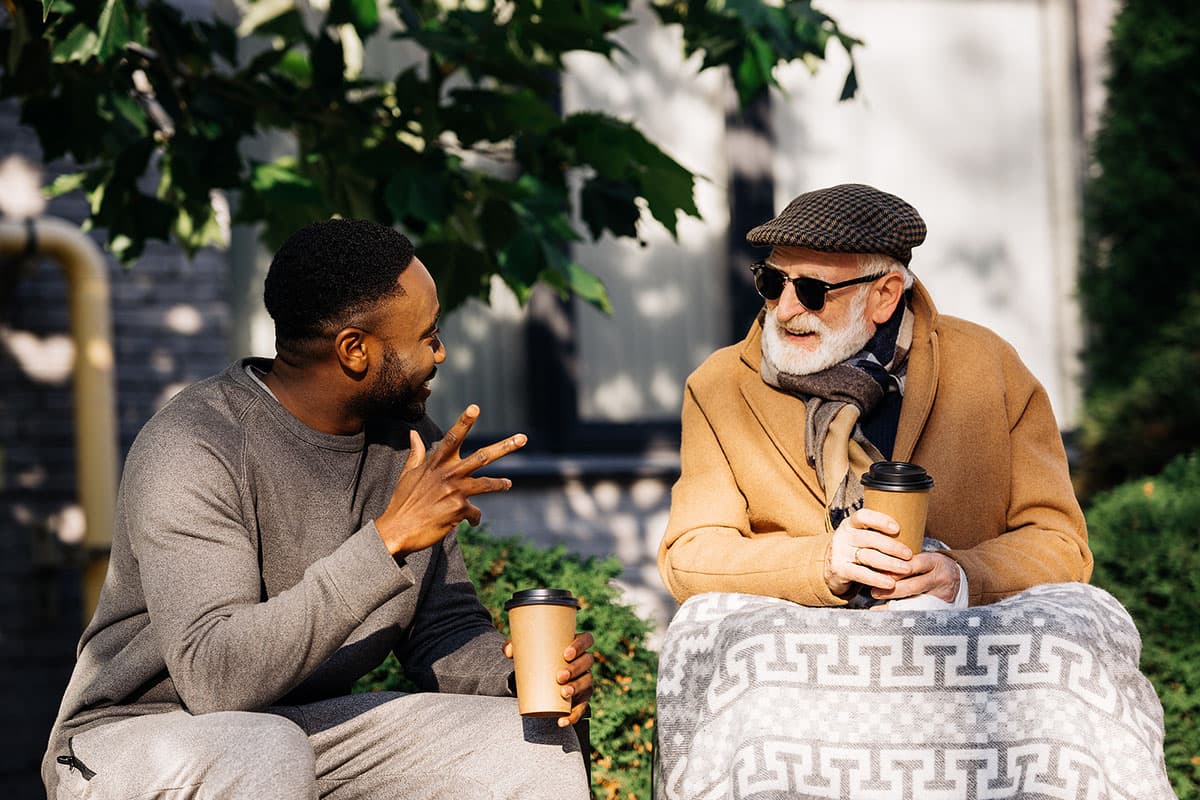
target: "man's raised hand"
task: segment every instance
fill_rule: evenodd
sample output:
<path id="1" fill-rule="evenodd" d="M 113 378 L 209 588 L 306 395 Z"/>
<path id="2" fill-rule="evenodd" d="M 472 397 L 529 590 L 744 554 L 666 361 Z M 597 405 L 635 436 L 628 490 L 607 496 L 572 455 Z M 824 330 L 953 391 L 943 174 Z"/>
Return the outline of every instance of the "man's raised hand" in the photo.
<path id="1" fill-rule="evenodd" d="M 473 404 L 466 408 L 438 445 L 428 452 L 416 431 L 410 431 L 411 451 L 386 509 L 375 521 L 376 527 L 390 553 L 402 556 L 425 548 L 439 541 L 464 519 L 473 525 L 480 523 L 481 512 L 470 500 L 476 494 L 508 490 L 513 483 L 507 478 L 475 477 L 475 471 L 524 446 L 528 437 L 519 433 L 480 449 L 464 459 L 461 455 L 462 444 L 479 414 L 479 407 Z"/>

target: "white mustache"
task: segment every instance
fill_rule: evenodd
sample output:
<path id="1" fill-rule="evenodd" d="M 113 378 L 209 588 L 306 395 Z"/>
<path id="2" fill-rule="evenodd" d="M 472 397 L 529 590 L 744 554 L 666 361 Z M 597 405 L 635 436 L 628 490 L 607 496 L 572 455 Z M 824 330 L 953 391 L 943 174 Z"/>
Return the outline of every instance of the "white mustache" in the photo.
<path id="1" fill-rule="evenodd" d="M 780 329 L 788 333 L 799 335 L 811 333 L 826 333 L 826 328 L 822 322 L 806 315 L 794 317 L 786 322 L 780 321 L 776 317 L 776 323 Z"/>

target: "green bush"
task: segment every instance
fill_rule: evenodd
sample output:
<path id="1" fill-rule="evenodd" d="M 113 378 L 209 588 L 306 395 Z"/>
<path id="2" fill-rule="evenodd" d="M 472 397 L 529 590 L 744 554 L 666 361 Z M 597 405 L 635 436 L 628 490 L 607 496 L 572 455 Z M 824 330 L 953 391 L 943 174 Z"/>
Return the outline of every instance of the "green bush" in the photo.
<path id="1" fill-rule="evenodd" d="M 1196 335 L 1200 310 L 1200 278 L 1192 234 L 1200 228 L 1200 150 L 1195 143 L 1200 124 L 1200 4 L 1190 0 L 1127 0 L 1114 21 L 1108 54 L 1107 102 L 1095 140 L 1092 175 L 1085 190 L 1085 242 L 1078 286 L 1085 324 L 1085 435 L 1077 478 L 1084 497 L 1136 475 L 1157 473 L 1172 458 L 1200 447 L 1200 427 L 1193 420 L 1196 366 L 1200 358 Z"/>
<path id="2" fill-rule="evenodd" d="M 501 633 L 508 634 L 507 616 L 502 605 L 516 590 L 538 587 L 568 588 L 581 600 L 578 628 L 591 633 L 595 639 L 594 695 L 591 702 L 592 787 L 594 796 L 608 800 L 645 800 L 650 797 L 650 767 L 655 715 L 657 656 L 644 642 L 651 626 L 618 600 L 619 592 L 610 582 L 620 574 L 622 564 L 615 558 L 583 558 L 567 553 L 563 547 L 542 548 L 515 537 L 496 537 L 481 529 L 462 525 L 458 533 L 469 574 Z M 413 690 L 393 656 L 358 683 L 356 690 Z"/>
<path id="3" fill-rule="evenodd" d="M 1166 324 L 1155 336 L 1155 347 L 1145 353 L 1136 371 L 1118 388 L 1092 390 L 1081 432 L 1080 445 L 1086 454 L 1079 474 L 1080 492 L 1086 497 L 1096 489 L 1114 486 L 1133 476 L 1153 474 L 1182 452 L 1189 452 L 1200 447 L 1200 369 L 1200 296 L 1198 292 L 1184 317 Z"/>
<path id="4" fill-rule="evenodd" d="M 1159 476 L 1129 482 L 1096 497 L 1087 512 L 1091 545 L 1097 562 L 1092 582 L 1113 594 L 1128 608 L 1143 638 L 1142 669 L 1154 685 L 1164 707 L 1166 731 L 1165 753 L 1168 772 L 1180 800 L 1200 797 L 1200 613 L 1200 480 L 1200 451 L 1173 460 Z"/>

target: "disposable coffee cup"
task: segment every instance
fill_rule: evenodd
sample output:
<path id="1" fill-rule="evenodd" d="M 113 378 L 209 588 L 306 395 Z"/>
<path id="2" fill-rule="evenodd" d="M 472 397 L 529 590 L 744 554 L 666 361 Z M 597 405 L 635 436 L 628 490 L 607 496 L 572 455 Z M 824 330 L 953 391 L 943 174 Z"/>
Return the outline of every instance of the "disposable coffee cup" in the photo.
<path id="1" fill-rule="evenodd" d="M 929 493 L 934 484 L 933 480 L 921 466 L 908 462 L 883 461 L 872 464 L 869 471 L 860 477 L 864 492 L 864 507 L 885 513 L 894 518 L 900 526 L 898 537 L 914 554 L 921 552 L 924 538 L 927 516 Z"/>
<path id="2" fill-rule="evenodd" d="M 561 697 L 562 686 L 557 681 L 557 675 L 568 665 L 562 654 L 575 638 L 577 609 L 581 606 L 568 589 L 539 588 L 518 591 L 504 604 L 509 616 L 519 713 L 525 717 L 560 717 L 571 713 L 571 699 Z"/>

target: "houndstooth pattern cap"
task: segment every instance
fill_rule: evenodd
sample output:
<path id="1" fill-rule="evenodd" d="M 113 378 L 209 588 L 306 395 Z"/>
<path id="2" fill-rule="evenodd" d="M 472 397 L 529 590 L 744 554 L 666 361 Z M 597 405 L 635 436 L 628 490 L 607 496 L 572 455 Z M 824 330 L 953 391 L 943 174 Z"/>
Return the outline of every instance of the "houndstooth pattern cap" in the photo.
<path id="1" fill-rule="evenodd" d="M 925 223 L 915 208 L 898 197 L 863 184 L 842 184 L 832 187 L 811 191 L 797 197 L 775 218 L 751 230 L 745 237 L 750 244 L 766 246 L 796 246 L 824 252 L 879 253 L 891 256 L 907 266 L 911 260 L 912 248 L 923 243 L 927 231 Z"/>

